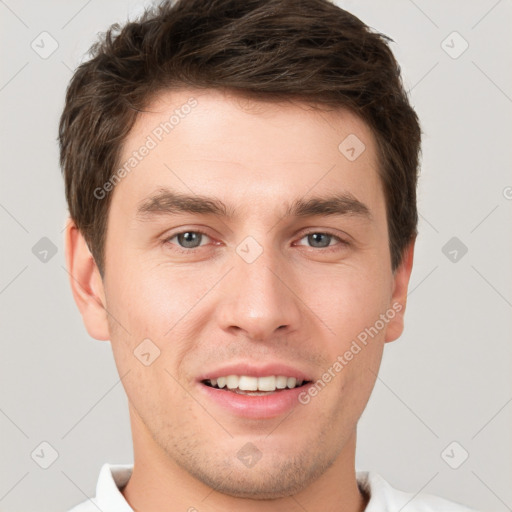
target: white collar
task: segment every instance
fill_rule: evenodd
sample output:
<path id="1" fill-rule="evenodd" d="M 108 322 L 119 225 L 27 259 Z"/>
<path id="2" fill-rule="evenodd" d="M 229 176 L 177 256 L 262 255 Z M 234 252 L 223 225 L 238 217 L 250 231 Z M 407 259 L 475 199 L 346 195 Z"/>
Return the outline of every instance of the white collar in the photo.
<path id="1" fill-rule="evenodd" d="M 116 512 L 133 512 L 133 510 L 129 505 L 120 491 L 127 483 L 133 471 L 133 464 L 119 464 L 115 465 L 106 463 L 101 467 L 96 489 L 96 497 L 95 501 L 101 510 Z"/>

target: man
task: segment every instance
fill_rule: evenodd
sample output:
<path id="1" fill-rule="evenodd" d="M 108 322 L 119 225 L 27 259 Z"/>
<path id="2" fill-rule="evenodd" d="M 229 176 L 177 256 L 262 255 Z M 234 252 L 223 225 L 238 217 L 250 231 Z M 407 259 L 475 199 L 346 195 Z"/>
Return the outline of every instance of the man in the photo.
<path id="1" fill-rule="evenodd" d="M 122 28 L 115 25 L 93 49 L 91 60 L 79 66 L 68 88 L 59 136 L 70 218 L 66 233 L 67 259 L 73 293 L 90 336 L 111 342 L 115 361 L 128 397 L 134 449 L 134 465 L 103 465 L 95 497 L 74 508 L 74 512 L 90 511 L 318 511 L 371 512 L 387 510 L 464 511 L 468 508 L 433 496 L 399 492 L 374 472 L 355 472 L 356 426 L 373 388 L 385 343 L 399 338 L 402 329 L 417 226 L 416 192 L 421 129 L 404 91 L 397 64 L 382 35 L 374 33 L 358 19 L 325 0 L 185 0 L 172 5 L 167 1 Z"/>

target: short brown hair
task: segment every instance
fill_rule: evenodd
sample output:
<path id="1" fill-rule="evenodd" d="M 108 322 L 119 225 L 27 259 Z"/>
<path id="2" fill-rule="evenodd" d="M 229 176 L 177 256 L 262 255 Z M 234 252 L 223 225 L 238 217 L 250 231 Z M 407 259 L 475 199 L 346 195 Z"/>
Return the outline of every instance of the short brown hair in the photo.
<path id="1" fill-rule="evenodd" d="M 336 109 L 346 107 L 369 125 L 377 142 L 380 175 L 385 195 L 392 270 L 401 264 L 404 249 L 417 233 L 416 187 L 421 146 L 421 131 L 416 113 L 410 105 L 401 79 L 400 68 L 388 46 L 389 37 L 374 31 L 354 16 L 326 0 L 167 0 L 145 11 L 140 18 L 121 27 L 117 23 L 111 26 L 90 49 L 91 59 L 78 67 L 69 84 L 59 127 L 60 161 L 65 180 L 65 189 L 70 215 L 85 238 L 102 276 L 104 269 L 104 247 L 111 194 L 100 200 L 93 193 L 110 179 L 119 163 L 122 146 L 138 115 L 160 91 L 182 88 L 219 89 L 260 100 L 297 100 Z"/>

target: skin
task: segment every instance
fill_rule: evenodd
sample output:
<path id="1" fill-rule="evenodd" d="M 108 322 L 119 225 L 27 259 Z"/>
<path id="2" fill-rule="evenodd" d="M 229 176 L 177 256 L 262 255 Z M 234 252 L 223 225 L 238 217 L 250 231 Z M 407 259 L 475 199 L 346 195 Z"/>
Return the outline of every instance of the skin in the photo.
<path id="1" fill-rule="evenodd" d="M 391 268 L 384 196 L 377 170 L 376 142 L 367 124 L 347 111 L 318 111 L 299 103 L 253 102 L 217 90 L 162 92 L 136 122 L 123 148 L 122 163 L 145 142 L 147 135 L 192 96 L 199 104 L 114 188 L 108 219 L 105 272 L 103 281 L 80 232 L 71 221 L 66 233 L 67 261 L 73 294 L 91 337 L 111 341 L 115 361 L 128 397 L 134 449 L 134 472 L 122 494 L 135 510 L 251 511 L 364 511 L 368 498 L 358 490 L 355 474 L 356 427 L 373 388 L 385 343 L 395 340 L 402 333 L 408 283 L 412 267 L 414 240 L 405 252 L 402 265 L 393 273 Z M 248 419 L 233 415 L 199 393 L 196 377 L 210 368 L 235 361 L 281 361 L 318 378 L 345 352 L 358 334 L 374 324 L 394 303 L 403 307 L 308 405 L 297 405 L 290 414 L 266 419 Z M 137 218 L 137 206 L 161 187 L 188 194 L 200 194 L 220 199 L 235 212 L 232 218 L 186 213 Z M 360 215 L 285 217 L 285 206 L 297 199 L 330 196 L 334 191 L 350 193 L 369 208 L 371 218 Z M 160 356 L 147 367 L 134 356 L 134 349 L 147 337 L 160 349 Z M 355 134 L 367 147 L 355 161 L 349 161 L 337 147 L 350 134 Z M 248 235 L 254 238 L 264 251 L 253 263 L 246 263 L 235 250 Z M 241 463 L 236 454 L 249 441 L 259 449 L 263 457 L 250 469 Z M 192 251 L 175 234 L 199 229 L 207 234 Z M 327 232 L 333 235 L 315 246 L 308 234 Z"/>

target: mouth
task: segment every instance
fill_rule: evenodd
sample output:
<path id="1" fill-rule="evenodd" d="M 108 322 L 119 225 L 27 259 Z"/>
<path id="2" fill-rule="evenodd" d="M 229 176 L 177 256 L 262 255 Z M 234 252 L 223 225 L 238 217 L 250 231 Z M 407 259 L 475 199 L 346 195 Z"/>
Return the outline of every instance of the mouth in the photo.
<path id="1" fill-rule="evenodd" d="M 275 393 L 278 393 L 307 386 L 312 381 L 298 377 L 289 377 L 282 375 L 255 376 L 245 375 L 227 375 L 214 378 L 204 379 L 200 382 L 206 386 L 212 388 L 242 395 L 255 396 L 263 396 Z"/>
<path id="2" fill-rule="evenodd" d="M 200 393 L 212 406 L 226 412 L 233 417 L 257 420 L 263 420 L 289 415 L 291 410 L 301 405 L 300 397 L 313 382 L 313 373 L 306 373 L 298 368 L 283 362 L 267 362 L 263 365 L 248 361 L 244 361 L 216 368 L 197 376 L 196 380 Z M 302 414 L 307 411 L 302 407 Z"/>

